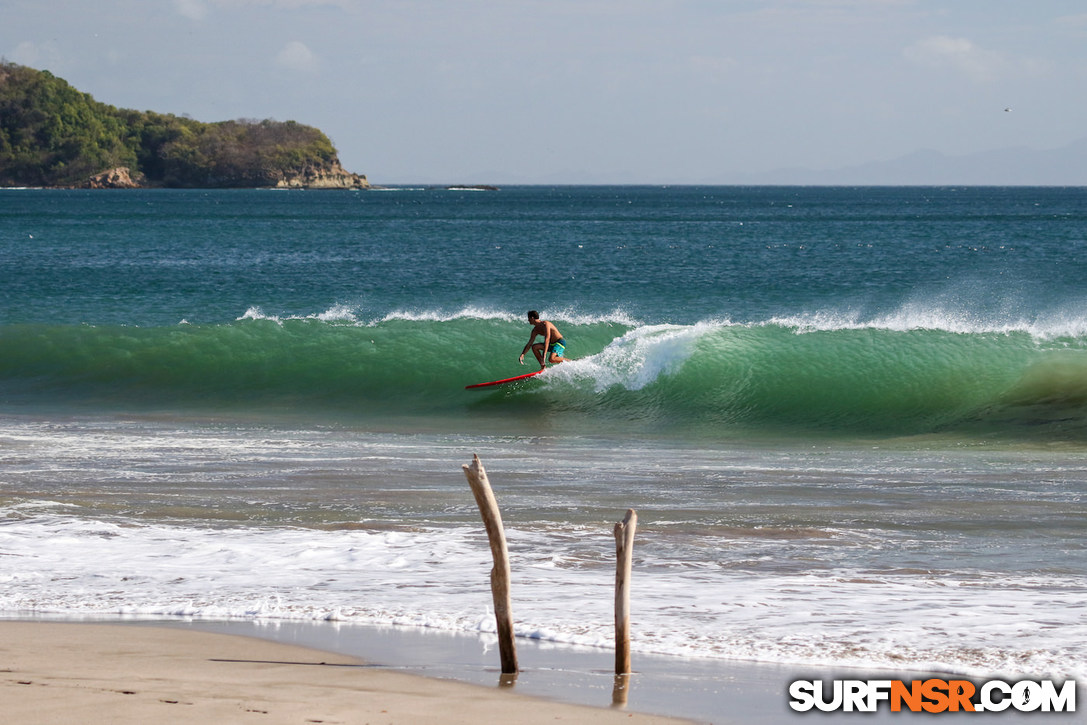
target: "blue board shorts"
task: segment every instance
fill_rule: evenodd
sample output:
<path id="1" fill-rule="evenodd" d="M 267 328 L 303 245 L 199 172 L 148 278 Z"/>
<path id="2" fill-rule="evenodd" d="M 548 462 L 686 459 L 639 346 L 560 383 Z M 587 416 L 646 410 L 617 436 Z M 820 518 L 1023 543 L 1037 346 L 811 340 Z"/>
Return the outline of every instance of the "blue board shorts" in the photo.
<path id="1" fill-rule="evenodd" d="M 548 352 L 549 356 L 553 354 L 559 357 L 563 357 L 565 350 L 565 343 L 564 338 L 551 343 L 548 348 Z"/>

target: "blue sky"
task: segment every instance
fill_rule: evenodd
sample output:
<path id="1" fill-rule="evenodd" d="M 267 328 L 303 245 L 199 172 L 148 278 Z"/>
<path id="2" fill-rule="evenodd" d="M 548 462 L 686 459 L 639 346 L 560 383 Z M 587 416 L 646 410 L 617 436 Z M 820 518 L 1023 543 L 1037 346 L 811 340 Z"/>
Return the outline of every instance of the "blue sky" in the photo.
<path id="1" fill-rule="evenodd" d="M 345 166 L 379 183 L 726 183 L 785 167 L 836 169 L 928 150 L 959 156 L 1006 148 L 1055 149 L 1087 136 L 1087 6 L 1072 0 L 553 0 L 74 0 L 0 0 L 0 55 L 11 61 L 49 70 L 97 99 L 117 106 L 182 114 L 204 121 L 250 118 L 293 120 L 319 127 L 331 137 Z"/>

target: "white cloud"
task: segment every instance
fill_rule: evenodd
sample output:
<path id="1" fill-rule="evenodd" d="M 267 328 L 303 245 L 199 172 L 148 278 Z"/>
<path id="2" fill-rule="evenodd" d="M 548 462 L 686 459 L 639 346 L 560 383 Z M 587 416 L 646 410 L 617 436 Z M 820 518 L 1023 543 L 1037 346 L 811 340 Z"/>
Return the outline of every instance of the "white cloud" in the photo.
<path id="1" fill-rule="evenodd" d="M 998 53 L 981 48 L 966 38 L 939 35 L 925 38 L 908 47 L 903 51 L 903 55 L 909 60 L 920 66 L 939 70 L 950 69 L 959 72 L 976 81 L 988 81 L 997 77 L 1008 64 Z"/>
<path id="2" fill-rule="evenodd" d="M 174 5 L 180 15 L 193 20 L 201 20 L 205 18 L 207 14 L 207 7 L 202 0 L 174 0 Z"/>
<path id="3" fill-rule="evenodd" d="M 317 70 L 318 59 L 310 49 L 303 43 L 299 41 L 290 41 L 280 50 L 276 57 L 276 63 L 280 66 L 291 70 L 309 72 Z"/>

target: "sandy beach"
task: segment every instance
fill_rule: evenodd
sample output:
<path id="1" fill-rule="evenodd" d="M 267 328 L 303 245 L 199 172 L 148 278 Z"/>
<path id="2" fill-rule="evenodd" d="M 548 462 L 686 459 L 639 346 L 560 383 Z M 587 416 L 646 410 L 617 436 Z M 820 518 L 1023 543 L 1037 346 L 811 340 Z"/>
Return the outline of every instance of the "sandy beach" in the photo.
<path id="1" fill-rule="evenodd" d="M 523 696 L 514 692 L 391 671 L 350 657 L 248 637 L 146 626 L 72 623 L 0 622 L 0 707 L 6 721 L 42 725 L 70 723 L 75 713 L 83 723 L 263 723 L 472 723 L 506 721 L 522 723 L 678 723 L 683 721 L 617 710 L 570 705 Z"/>

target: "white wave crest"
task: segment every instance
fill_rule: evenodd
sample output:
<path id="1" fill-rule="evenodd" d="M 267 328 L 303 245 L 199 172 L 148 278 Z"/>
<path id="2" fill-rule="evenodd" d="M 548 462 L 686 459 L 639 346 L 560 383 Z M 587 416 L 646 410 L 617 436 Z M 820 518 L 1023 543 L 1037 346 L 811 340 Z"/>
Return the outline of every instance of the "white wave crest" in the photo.
<path id="1" fill-rule="evenodd" d="M 237 321 L 252 320 L 266 320 L 275 322 L 282 325 L 282 321 L 280 317 L 266 314 L 260 307 L 251 305 L 241 317 L 236 318 Z"/>
<path id="2" fill-rule="evenodd" d="M 1087 314 L 1082 310 L 1059 310 L 1028 316 L 997 316 L 968 310 L 947 308 L 916 303 L 908 303 L 892 311 L 868 317 L 854 311 L 823 311 L 773 317 L 761 324 L 793 328 L 799 333 L 830 331 L 871 329 L 904 332 L 919 330 L 941 331 L 957 334 L 1025 334 L 1042 342 L 1062 338 L 1087 338 Z"/>
<path id="3" fill-rule="evenodd" d="M 371 324 L 377 324 L 381 322 L 398 321 L 429 322 L 445 322 L 462 319 L 496 320 L 512 322 L 519 321 L 523 315 L 485 307 L 467 306 L 457 311 L 453 312 L 431 309 L 398 309 L 388 313 Z"/>
<path id="4" fill-rule="evenodd" d="M 614 386 L 620 386 L 629 390 L 640 390 L 664 375 L 674 374 L 693 355 L 697 341 L 705 335 L 721 327 L 722 323 L 698 323 L 694 325 L 653 325 L 636 328 L 615 339 L 601 352 L 576 361 L 575 365 L 560 365 L 549 370 L 549 377 L 579 381 L 591 381 L 597 392 L 602 392 Z"/>
<path id="5" fill-rule="evenodd" d="M 470 305 L 454 310 L 435 308 L 399 308 L 383 313 L 368 312 L 357 305 L 338 303 L 323 311 L 305 314 L 273 314 L 256 305 L 250 306 L 237 320 L 265 320 L 282 324 L 285 320 L 318 320 L 324 322 L 345 322 L 370 327 L 393 321 L 422 322 L 447 322 L 459 320 L 471 320 L 494 321 L 524 324 L 527 311 L 512 311 L 494 307 Z M 571 308 L 551 311 L 541 310 L 541 314 L 544 318 L 571 325 L 615 324 L 632 327 L 643 324 L 620 308 L 604 313 L 583 313 Z"/>
<path id="6" fill-rule="evenodd" d="M 444 322 L 467 319 L 490 320 L 522 324 L 526 319 L 527 309 L 515 312 L 487 307 L 467 306 L 452 312 L 435 309 L 402 309 L 394 310 L 372 324 L 396 320 L 430 322 Z M 572 308 L 551 311 L 541 307 L 540 312 L 542 318 L 573 325 L 616 324 L 627 326 L 636 326 L 641 323 L 619 308 L 602 314 L 578 312 Z"/>
<path id="7" fill-rule="evenodd" d="M 341 321 L 350 322 L 358 322 L 358 318 L 355 312 L 350 306 L 344 305 L 335 305 L 329 309 L 312 316 L 309 318 L 327 322 Z"/>

